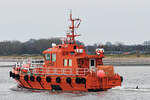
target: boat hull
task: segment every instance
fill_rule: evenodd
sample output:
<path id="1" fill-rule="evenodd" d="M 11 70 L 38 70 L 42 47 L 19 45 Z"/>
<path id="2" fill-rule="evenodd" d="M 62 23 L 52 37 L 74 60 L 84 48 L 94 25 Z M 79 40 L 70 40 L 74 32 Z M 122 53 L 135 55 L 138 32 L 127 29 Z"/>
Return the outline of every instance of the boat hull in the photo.
<path id="1" fill-rule="evenodd" d="M 11 76 L 14 80 L 15 79 L 19 86 L 26 88 L 34 89 L 51 90 L 71 91 L 95 91 L 93 92 L 100 91 L 105 91 L 113 87 L 117 86 L 121 86 L 122 77 L 121 77 L 117 74 L 116 74 L 111 77 L 105 77 L 101 78 L 97 77 L 95 73 L 88 73 L 90 74 L 83 76 L 73 75 L 67 76 L 69 75 L 34 75 L 22 74 L 18 72 L 20 71 L 12 70 L 14 71 L 10 72 L 10 78 Z"/>

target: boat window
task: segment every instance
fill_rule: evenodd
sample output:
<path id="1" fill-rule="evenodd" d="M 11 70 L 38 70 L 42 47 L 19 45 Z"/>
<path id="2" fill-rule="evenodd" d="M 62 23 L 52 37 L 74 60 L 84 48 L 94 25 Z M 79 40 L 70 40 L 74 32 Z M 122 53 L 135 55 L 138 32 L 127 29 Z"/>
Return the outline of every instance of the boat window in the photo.
<path id="1" fill-rule="evenodd" d="M 55 62 L 56 60 L 56 54 L 52 54 L 52 62 Z"/>
<path id="2" fill-rule="evenodd" d="M 67 66 L 67 61 L 69 60 L 65 59 L 64 60 L 64 66 Z"/>
<path id="3" fill-rule="evenodd" d="M 69 59 L 69 66 L 72 66 L 72 59 Z"/>
<path id="4" fill-rule="evenodd" d="M 46 60 L 50 60 L 50 54 L 45 54 L 45 56 Z"/>

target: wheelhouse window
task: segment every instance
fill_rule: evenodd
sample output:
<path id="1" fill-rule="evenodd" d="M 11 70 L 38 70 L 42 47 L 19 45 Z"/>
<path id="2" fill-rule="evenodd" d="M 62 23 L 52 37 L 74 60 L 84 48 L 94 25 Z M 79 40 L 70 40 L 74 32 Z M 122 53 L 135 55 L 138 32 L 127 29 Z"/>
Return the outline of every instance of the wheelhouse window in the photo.
<path id="1" fill-rule="evenodd" d="M 72 66 L 72 59 L 69 59 L 69 66 Z"/>
<path id="2" fill-rule="evenodd" d="M 50 58 L 50 54 L 45 54 L 45 59 L 48 60 L 52 60 Z"/>
<path id="3" fill-rule="evenodd" d="M 67 66 L 68 60 L 66 59 L 64 59 L 64 66 Z"/>
<path id="4" fill-rule="evenodd" d="M 56 60 L 56 54 L 52 54 L 52 62 L 55 62 Z"/>

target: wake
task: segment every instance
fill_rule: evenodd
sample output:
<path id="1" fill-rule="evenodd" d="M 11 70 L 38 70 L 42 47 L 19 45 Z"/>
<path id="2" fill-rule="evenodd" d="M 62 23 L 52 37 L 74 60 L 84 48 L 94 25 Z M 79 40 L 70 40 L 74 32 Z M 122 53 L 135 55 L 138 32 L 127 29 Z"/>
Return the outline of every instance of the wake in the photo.
<path id="1" fill-rule="evenodd" d="M 120 87 L 121 86 L 113 88 L 111 89 L 116 90 L 129 91 L 136 91 L 139 92 L 137 91 L 143 92 L 141 91 L 146 92 L 150 92 L 150 87 L 138 87 L 137 89 L 137 86 L 133 87 L 126 87 L 122 86 Z"/>

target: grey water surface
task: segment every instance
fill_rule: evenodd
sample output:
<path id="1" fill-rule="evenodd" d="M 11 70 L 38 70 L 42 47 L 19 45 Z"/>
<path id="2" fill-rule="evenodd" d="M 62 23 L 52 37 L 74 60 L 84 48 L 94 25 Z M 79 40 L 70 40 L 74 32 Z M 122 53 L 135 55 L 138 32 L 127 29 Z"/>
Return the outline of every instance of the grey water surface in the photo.
<path id="1" fill-rule="evenodd" d="M 98 92 L 57 92 L 34 90 L 29 89 L 17 88 L 17 85 L 15 81 L 11 78 L 9 78 L 9 72 L 11 69 L 11 67 L 0 67 L 0 100 L 149 100 L 150 98 L 150 66 L 137 66 L 139 67 L 131 66 L 118 66 L 120 67 L 115 67 L 115 72 L 117 72 L 122 76 L 124 77 L 124 81 L 121 87 L 117 87 L 109 90 L 108 91 Z M 140 89 L 136 89 L 136 86 L 140 87 L 138 88 Z"/>

